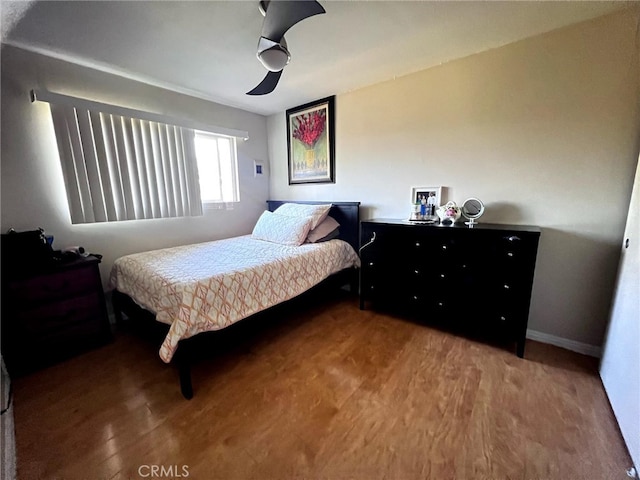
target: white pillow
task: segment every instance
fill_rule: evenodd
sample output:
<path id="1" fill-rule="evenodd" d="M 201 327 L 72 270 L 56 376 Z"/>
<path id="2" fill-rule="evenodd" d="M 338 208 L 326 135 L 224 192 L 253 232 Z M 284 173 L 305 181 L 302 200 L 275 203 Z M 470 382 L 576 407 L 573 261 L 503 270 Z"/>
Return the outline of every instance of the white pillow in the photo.
<path id="1" fill-rule="evenodd" d="M 312 230 L 318 226 L 327 216 L 331 207 L 331 204 L 314 205 L 310 204 L 305 204 L 285 203 L 274 211 L 279 215 L 284 215 L 292 217 L 312 217 L 313 221 L 311 227 Z"/>
<path id="2" fill-rule="evenodd" d="M 309 232 L 307 239 L 307 243 L 315 243 L 322 239 L 326 237 L 331 233 L 335 231 L 340 226 L 338 222 L 333 218 L 331 216 L 327 216 L 316 228 Z"/>
<path id="3" fill-rule="evenodd" d="M 276 214 L 268 211 L 264 211 L 254 227 L 252 234 L 252 238 L 285 245 L 293 245 L 297 246 L 303 244 L 308 235 L 313 220 L 309 217 L 294 217 Z"/>

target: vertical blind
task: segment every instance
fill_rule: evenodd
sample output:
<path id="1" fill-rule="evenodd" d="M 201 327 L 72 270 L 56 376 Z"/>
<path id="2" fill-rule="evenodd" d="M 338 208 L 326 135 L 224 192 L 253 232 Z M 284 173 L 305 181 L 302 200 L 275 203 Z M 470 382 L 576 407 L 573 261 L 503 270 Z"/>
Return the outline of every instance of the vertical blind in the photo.
<path id="1" fill-rule="evenodd" d="M 239 201 L 237 173 L 236 138 L 248 140 L 248 132 L 119 106 L 101 103 L 42 90 L 32 90 L 31 101 L 49 102 L 58 145 L 71 215 L 72 223 L 83 223 L 186 216 L 198 216 L 203 214 L 202 202 L 223 206 Z M 215 149 L 204 149 L 201 156 L 196 151 L 199 138 L 217 138 Z M 218 176 L 210 175 L 213 167 Z M 212 190 L 212 183 L 218 186 Z"/>
<path id="2" fill-rule="evenodd" d="M 67 105 L 51 103 L 51 109 L 68 197 L 72 223 L 83 223 L 203 215 L 194 143 L 195 130 L 153 121 L 144 120 Z"/>

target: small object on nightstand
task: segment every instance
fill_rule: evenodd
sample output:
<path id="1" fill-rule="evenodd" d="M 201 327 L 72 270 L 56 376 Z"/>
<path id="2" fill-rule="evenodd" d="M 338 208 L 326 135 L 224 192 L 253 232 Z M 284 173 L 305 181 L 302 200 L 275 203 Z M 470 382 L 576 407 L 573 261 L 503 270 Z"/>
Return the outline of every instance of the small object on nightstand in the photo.
<path id="1" fill-rule="evenodd" d="M 62 249 L 63 254 L 64 253 L 74 253 L 79 256 L 83 254 L 85 254 L 85 250 L 83 247 L 79 246 L 72 246 Z"/>

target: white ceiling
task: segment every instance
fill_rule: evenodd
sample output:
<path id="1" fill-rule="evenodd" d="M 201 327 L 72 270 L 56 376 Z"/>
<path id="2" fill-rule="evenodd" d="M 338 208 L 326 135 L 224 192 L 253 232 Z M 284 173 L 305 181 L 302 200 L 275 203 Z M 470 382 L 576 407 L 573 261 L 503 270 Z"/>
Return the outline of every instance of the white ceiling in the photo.
<path id="1" fill-rule="evenodd" d="M 262 80 L 266 72 L 255 56 L 262 20 L 255 1 L 45 1 L 24 3 L 2 0 L 3 42 L 209 100 L 265 115 L 272 114 L 316 99 L 357 89 L 598 16 L 626 7 L 628 2 L 568 1 L 501 1 L 321 1 L 327 13 L 307 19 L 293 27 L 286 35 L 292 58 L 274 92 L 260 98 L 244 94 Z"/>

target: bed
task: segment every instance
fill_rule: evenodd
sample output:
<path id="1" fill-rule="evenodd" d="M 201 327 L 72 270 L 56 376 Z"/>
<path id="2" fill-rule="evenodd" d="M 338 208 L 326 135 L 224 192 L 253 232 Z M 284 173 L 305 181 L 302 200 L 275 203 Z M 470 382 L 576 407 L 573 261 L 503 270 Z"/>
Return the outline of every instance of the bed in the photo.
<path id="1" fill-rule="evenodd" d="M 293 298 L 324 282 L 337 279 L 339 284 L 351 283 L 353 289 L 357 284 L 359 217 L 359 202 L 299 202 L 267 201 L 268 209 L 259 219 L 251 235 L 132 254 L 117 259 L 112 269 L 110 282 L 116 319 L 121 322 L 123 313 L 129 318 L 150 316 L 167 327 L 167 332 L 158 353 L 164 363 L 177 363 L 179 370 L 182 395 L 188 399 L 193 397 L 190 368 L 189 339 L 198 335 L 223 329 L 241 320 Z M 339 227 L 317 243 L 296 244 L 303 238 L 312 238 L 314 232 L 319 232 L 332 218 Z M 286 218 L 278 213 L 293 208 L 294 214 Z M 291 232 L 296 229 L 298 237 L 289 243 Z M 315 212 L 312 217 L 304 216 L 308 210 Z M 277 218 L 277 228 L 271 228 Z M 316 212 L 323 212 L 322 218 Z M 299 217 L 298 210 L 304 213 Z"/>

